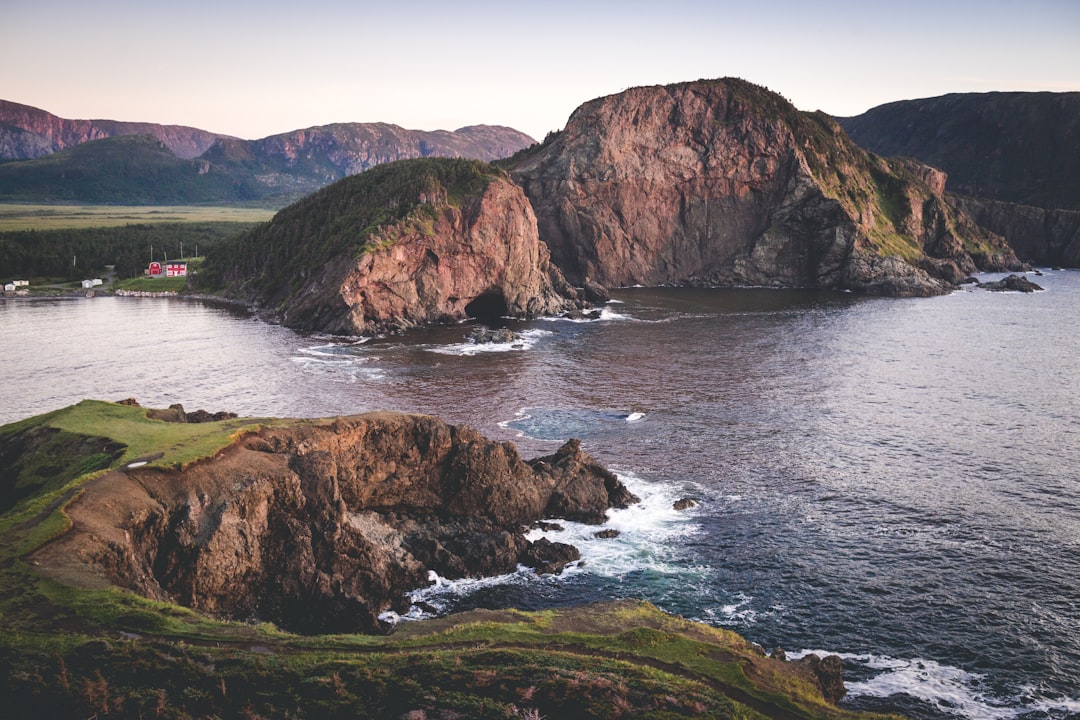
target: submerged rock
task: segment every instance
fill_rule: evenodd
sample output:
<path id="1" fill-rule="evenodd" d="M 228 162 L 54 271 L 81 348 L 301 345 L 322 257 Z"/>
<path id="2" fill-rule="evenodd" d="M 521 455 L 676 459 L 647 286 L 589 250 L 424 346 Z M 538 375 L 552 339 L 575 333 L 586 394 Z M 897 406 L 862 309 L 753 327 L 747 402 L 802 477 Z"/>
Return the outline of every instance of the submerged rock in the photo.
<path id="1" fill-rule="evenodd" d="M 1029 293 L 1043 290 L 1042 287 L 1024 277 L 1016 275 L 1010 275 L 1001 280 L 992 282 L 977 283 L 978 287 L 986 290 L 999 292 L 1004 291 L 1011 291 Z"/>
<path id="2" fill-rule="evenodd" d="M 469 333 L 468 340 L 473 343 L 478 344 L 507 344 L 520 341 L 521 337 L 508 328 L 491 329 L 484 326 L 477 326 Z"/>

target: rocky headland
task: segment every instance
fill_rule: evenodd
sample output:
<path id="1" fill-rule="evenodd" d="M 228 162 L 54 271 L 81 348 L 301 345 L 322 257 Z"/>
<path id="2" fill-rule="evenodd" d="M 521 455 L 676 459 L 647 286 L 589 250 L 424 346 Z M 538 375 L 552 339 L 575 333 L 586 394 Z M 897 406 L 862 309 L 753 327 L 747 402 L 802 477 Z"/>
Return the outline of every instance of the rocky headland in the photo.
<path id="1" fill-rule="evenodd" d="M 427 584 L 430 571 L 451 578 L 513 571 L 519 563 L 554 573 L 577 556 L 572 546 L 525 539 L 524 530 L 546 515 L 599 523 L 608 509 L 637 501 L 617 479 L 571 441 L 550 456 L 523 462 L 515 448 L 427 416 L 381 413 L 321 420 L 244 419 L 225 413 L 144 408 L 131 399 L 118 404 L 89 401 L 0 428 L 0 603 L 6 631 L 0 634 L 0 687 L 11 713 L 55 717 L 435 717 L 609 717 L 616 706 L 624 717 L 692 717 L 865 718 L 832 705 L 844 695 L 839 658 L 810 657 L 795 663 L 765 652 L 735 634 L 666 615 L 648 604 L 626 601 L 538 612 L 477 611 L 398 626 L 388 635 L 311 635 L 334 631 L 381 630 L 378 611 L 408 606 L 407 592 Z"/>
<path id="2" fill-rule="evenodd" d="M 430 584 L 429 572 L 448 579 L 509 574 L 520 564 L 556 573 L 579 556 L 572 547 L 543 540 L 531 543 L 523 535 L 533 523 L 549 516 L 600 524 L 610 507 L 625 507 L 638 500 L 612 475 L 571 440 L 553 455 L 525 462 L 512 444 L 491 442 L 466 426 L 452 426 L 428 416 L 377 413 L 322 422 L 301 422 L 247 434 L 211 458 L 185 468 L 127 467 L 100 478 L 68 507 L 74 529 L 37 553 L 34 560 L 66 581 L 95 586 L 104 581 L 154 599 L 178 603 L 216 617 L 241 620 L 268 620 L 290 630 L 306 633 L 374 631 L 383 610 L 409 610 L 409 592 Z M 148 412 L 147 417 L 168 422 L 180 421 L 175 409 Z"/>
<path id="3" fill-rule="evenodd" d="M 779 95 L 741 80 L 727 79 L 633 89 L 586 103 L 573 113 L 565 129 L 506 162 L 529 198 L 554 261 L 572 282 L 593 281 L 606 286 L 682 284 L 829 288 L 888 295 L 929 295 L 948 291 L 956 280 L 973 271 L 1018 267 L 1018 262 L 1001 238 L 980 229 L 943 198 L 945 174 L 917 163 L 879 158 L 855 146 L 835 121 L 822 113 L 801 113 Z"/>
<path id="4" fill-rule="evenodd" d="M 386 164 L 333 185 L 280 212 L 273 220 L 209 259 L 203 282 L 222 285 L 227 296 L 253 303 L 292 328 L 353 335 L 400 330 L 431 323 L 506 317 L 527 318 L 555 314 L 582 306 L 578 292 L 567 284 L 538 235 L 535 217 L 523 192 L 500 170 L 476 161 L 429 159 Z"/>

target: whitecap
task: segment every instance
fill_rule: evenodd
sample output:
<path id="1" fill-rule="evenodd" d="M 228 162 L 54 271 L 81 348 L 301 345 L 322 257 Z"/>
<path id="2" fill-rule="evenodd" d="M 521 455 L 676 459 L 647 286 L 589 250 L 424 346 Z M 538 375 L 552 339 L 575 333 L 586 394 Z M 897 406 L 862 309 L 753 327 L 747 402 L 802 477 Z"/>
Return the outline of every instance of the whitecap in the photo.
<path id="1" fill-rule="evenodd" d="M 501 428 L 515 431 L 518 438 L 527 437 L 531 439 L 564 442 L 566 438 L 573 437 L 585 439 L 612 434 L 624 434 L 628 432 L 627 423 L 639 423 L 645 416 L 644 412 L 595 408 L 571 408 L 527 407 L 517 411 L 517 417 L 498 423 Z"/>
<path id="2" fill-rule="evenodd" d="M 590 525 L 554 518 L 563 530 L 532 530 L 526 537 L 531 540 L 542 538 L 574 545 L 581 553 L 583 572 L 615 578 L 640 570 L 667 575 L 685 575 L 696 571 L 677 562 L 676 551 L 679 543 L 671 541 L 697 534 L 701 529 L 693 514 L 673 509 L 674 503 L 688 492 L 685 488 L 679 491 L 667 484 L 646 481 L 629 472 L 616 470 L 616 475 L 641 501 L 624 509 L 609 509 L 606 522 L 602 526 Z M 616 530 L 618 535 L 612 538 L 597 538 L 596 533 L 602 530 Z M 706 568 L 698 568 L 696 572 L 707 573 Z"/>
<path id="3" fill-rule="evenodd" d="M 964 718 L 978 718 L 988 720 L 1009 720 L 1036 712 L 1053 713 L 1064 712 L 1069 716 L 1080 711 L 1080 700 L 1038 697 L 1035 689 L 1027 688 L 1017 697 L 996 697 L 984 689 L 986 676 L 927 659 L 898 659 L 883 655 L 847 653 L 818 650 L 803 650 L 787 653 L 788 660 L 797 660 L 812 653 L 820 656 L 837 655 L 849 666 L 854 666 L 872 673 L 867 680 L 845 680 L 848 697 L 869 697 L 886 698 L 896 695 L 907 695 L 931 706 L 941 713 Z"/>
<path id="4" fill-rule="evenodd" d="M 530 329 L 519 333 L 515 340 L 505 343 L 480 343 L 466 342 L 425 348 L 427 351 L 445 355 L 464 356 L 472 356 L 483 353 L 509 352 L 527 350 L 533 347 L 540 338 L 554 334 L 548 330 Z"/>

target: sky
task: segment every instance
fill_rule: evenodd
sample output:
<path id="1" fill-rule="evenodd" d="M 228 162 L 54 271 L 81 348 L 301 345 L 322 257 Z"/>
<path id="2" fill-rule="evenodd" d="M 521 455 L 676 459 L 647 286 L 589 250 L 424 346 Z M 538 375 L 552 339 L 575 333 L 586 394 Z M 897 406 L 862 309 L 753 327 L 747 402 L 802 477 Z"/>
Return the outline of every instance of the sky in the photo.
<path id="1" fill-rule="evenodd" d="M 912 0 L 908 2 L 756 0 L 546 1 L 368 2 L 364 0 L 198 0 L 167 2 L 159 0 L 0 0 L 0 98 L 37 107 L 67 119 L 108 119 L 185 125 L 250 139 L 336 122 L 388 122 L 416 130 L 452 129 L 479 123 L 512 126 L 538 139 L 560 128 L 580 103 L 632 87 L 729 76 L 740 77 L 780 93 L 800 109 L 850 116 L 887 102 L 961 92 L 1020 90 L 1080 91 L 1080 0 Z"/>

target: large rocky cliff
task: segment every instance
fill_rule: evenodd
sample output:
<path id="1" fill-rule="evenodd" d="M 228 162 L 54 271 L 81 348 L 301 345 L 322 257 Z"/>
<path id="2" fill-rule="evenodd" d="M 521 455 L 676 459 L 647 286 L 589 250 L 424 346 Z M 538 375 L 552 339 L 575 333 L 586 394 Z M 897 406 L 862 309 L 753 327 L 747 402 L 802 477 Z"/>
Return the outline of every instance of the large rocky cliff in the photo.
<path id="1" fill-rule="evenodd" d="M 280 212 L 271 222 L 208 260 L 210 281 L 223 283 L 228 294 L 265 308 L 290 327 L 344 334 L 363 334 L 468 318 L 529 317 L 558 313 L 578 306 L 577 293 L 550 262 L 547 247 L 539 239 L 535 218 L 524 193 L 499 170 L 475 161 L 432 159 L 390 163 L 340 182 Z"/>
<path id="2" fill-rule="evenodd" d="M 512 444 L 491 442 L 466 426 L 451 426 L 430 416 L 377 413 L 327 421 L 300 422 L 244 436 L 213 458 L 183 469 L 129 468 L 104 476 L 68 507 L 73 529 L 39 552 L 34 559 L 61 581 L 84 586 L 112 583 L 152 598 L 176 602 L 222 618 L 271 620 L 291 630 L 303 632 L 368 631 L 379 628 L 378 614 L 387 609 L 408 610 L 408 592 L 429 584 L 429 571 L 448 578 L 477 577 L 508 573 L 523 564 L 552 572 L 578 556 L 572 547 L 544 541 L 529 542 L 523 534 L 530 524 L 548 515 L 599 523 L 608 508 L 637 502 L 622 484 L 571 441 L 553 455 L 525 463 Z"/>
<path id="3" fill-rule="evenodd" d="M 1048 209 L 996 200 L 963 196 L 952 196 L 952 200 L 981 226 L 1003 236 L 1021 260 L 1034 264 L 1060 266 L 1075 268 L 1080 267 L 1080 210 Z"/>
<path id="4" fill-rule="evenodd" d="M 980 265 L 999 268 L 1017 262 L 1002 242 L 958 214 L 943 198 L 944 175 L 918 164 L 880 159 L 855 146 L 831 117 L 799 112 L 780 96 L 741 80 L 726 79 L 633 89 L 586 103 L 574 112 L 563 131 L 509 161 L 512 175 L 524 187 L 537 215 L 541 237 L 550 247 L 553 259 L 573 282 L 589 278 L 605 285 L 689 284 L 835 288 L 894 295 L 921 295 L 945 292 L 953 281 Z"/>

